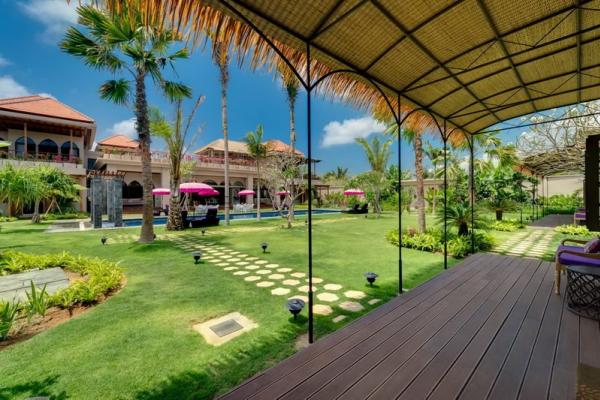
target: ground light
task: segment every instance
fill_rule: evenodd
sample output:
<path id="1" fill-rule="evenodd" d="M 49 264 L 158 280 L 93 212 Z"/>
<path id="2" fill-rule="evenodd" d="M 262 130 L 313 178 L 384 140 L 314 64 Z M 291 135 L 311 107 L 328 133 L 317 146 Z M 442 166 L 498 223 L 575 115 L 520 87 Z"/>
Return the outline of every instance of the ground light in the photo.
<path id="1" fill-rule="evenodd" d="M 201 230 L 202 236 L 205 236 L 206 230 L 202 229 L 204 230 Z"/>
<path id="2" fill-rule="evenodd" d="M 376 273 L 372 272 L 366 272 L 364 275 L 371 286 L 372 286 L 378 276 Z"/>
<path id="3" fill-rule="evenodd" d="M 202 251 L 193 251 L 192 254 L 193 258 L 195 262 L 195 264 L 198 264 L 201 258 L 202 253 L 200 252 Z"/>
<path id="4" fill-rule="evenodd" d="M 296 319 L 298 314 L 301 312 L 305 304 L 306 303 L 302 300 L 297 298 L 292 298 L 287 301 L 286 305 L 289 312 L 293 315 L 294 319 Z"/>
<path id="5" fill-rule="evenodd" d="M 105 245 L 107 241 L 108 238 L 106 236 L 102 236 L 101 239 L 102 246 L 103 245 Z"/>
<path id="6" fill-rule="evenodd" d="M 266 253 L 266 251 L 268 247 L 268 243 L 264 242 L 262 242 L 261 245 L 260 245 L 263 251 L 263 253 Z"/>

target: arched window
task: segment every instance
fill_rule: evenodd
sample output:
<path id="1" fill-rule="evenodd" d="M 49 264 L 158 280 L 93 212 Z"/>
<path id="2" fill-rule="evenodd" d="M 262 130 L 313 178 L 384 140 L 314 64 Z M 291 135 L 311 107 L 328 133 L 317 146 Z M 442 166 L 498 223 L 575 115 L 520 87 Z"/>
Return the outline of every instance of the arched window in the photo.
<path id="1" fill-rule="evenodd" d="M 126 183 L 123 180 L 122 185 L 122 197 L 123 199 L 127 199 L 130 198 L 129 195 L 129 189 Z"/>
<path id="2" fill-rule="evenodd" d="M 70 141 L 66 141 L 61 147 L 61 154 L 63 157 L 68 159 L 70 155 L 75 158 L 79 158 L 79 149 L 76 143 L 72 143 L 72 145 Z"/>
<path id="3" fill-rule="evenodd" d="M 138 182 L 137 181 L 133 181 L 129 183 L 128 188 L 128 192 L 129 198 L 140 199 L 138 198 L 143 198 L 143 189 L 142 185 Z"/>
<path id="4" fill-rule="evenodd" d="M 234 182 L 231 186 L 233 187 L 240 188 L 241 188 L 245 187 L 244 183 L 239 181 Z"/>
<path id="5" fill-rule="evenodd" d="M 207 184 L 211 186 L 213 186 L 213 187 L 218 185 L 215 181 L 211 180 L 205 180 L 203 183 Z"/>
<path id="6" fill-rule="evenodd" d="M 53 140 L 49 139 L 45 139 L 38 144 L 38 154 L 42 157 L 50 158 L 54 156 L 58 155 L 58 145 Z"/>
<path id="7" fill-rule="evenodd" d="M 25 138 L 23 137 L 19 137 L 15 142 L 15 154 L 18 156 L 24 156 L 25 154 Z M 29 136 L 27 139 L 27 154 L 30 155 L 35 155 L 36 153 L 36 145 L 34 141 Z"/>

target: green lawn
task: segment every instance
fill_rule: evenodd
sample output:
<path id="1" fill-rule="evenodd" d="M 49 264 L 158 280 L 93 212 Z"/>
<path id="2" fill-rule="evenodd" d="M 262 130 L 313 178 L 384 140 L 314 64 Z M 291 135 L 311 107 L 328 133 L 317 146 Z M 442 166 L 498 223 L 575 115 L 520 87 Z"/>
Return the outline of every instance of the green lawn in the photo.
<path id="1" fill-rule="evenodd" d="M 26 222 L 2 223 L 0 247 L 35 253 L 69 252 L 119 261 L 126 273 L 127 285 L 120 293 L 81 316 L 0 352 L 0 398 L 21 399 L 38 394 L 60 399 L 163 399 L 210 398 L 293 353 L 296 338 L 307 330 L 305 317 L 294 322 L 284 308 L 285 296 L 279 297 L 212 264 L 194 265 L 189 252 L 177 248 L 173 242 L 161 240 L 151 245 L 113 242 L 103 247 L 99 239 L 104 232 L 112 239 L 124 233 L 137 234 L 137 228 L 98 232 L 44 233 L 45 225 L 34 226 Z M 314 235 L 314 275 L 328 282 L 342 284 L 345 289 L 363 290 L 370 298 L 389 299 L 397 289 L 397 249 L 385 241 L 385 233 L 397 225 L 397 214 L 387 214 L 378 219 L 353 216 L 315 216 Z M 281 220 L 235 222 L 230 228 L 221 227 L 209 230 L 206 240 L 300 271 L 307 271 L 307 230 L 302 218 L 292 230 L 281 229 Z M 190 327 L 193 323 L 219 316 L 236 310 L 257 322 L 259 327 L 219 347 L 211 347 Z M 442 270 L 443 256 L 404 249 L 404 288 L 411 288 L 425 281 Z M 321 336 L 343 325 L 358 315 L 350 315 L 344 322 L 334 324 L 329 316 L 316 318 L 316 335 Z M 368 270 L 381 275 L 373 288 L 366 286 L 363 274 Z M 269 252 L 263 255 L 259 245 L 263 241 L 269 242 Z M 200 234 L 195 230 L 184 233 L 197 238 Z M 413 223 L 412 216 L 406 216 L 406 223 Z M 374 307 L 364 302 L 366 312 Z"/>

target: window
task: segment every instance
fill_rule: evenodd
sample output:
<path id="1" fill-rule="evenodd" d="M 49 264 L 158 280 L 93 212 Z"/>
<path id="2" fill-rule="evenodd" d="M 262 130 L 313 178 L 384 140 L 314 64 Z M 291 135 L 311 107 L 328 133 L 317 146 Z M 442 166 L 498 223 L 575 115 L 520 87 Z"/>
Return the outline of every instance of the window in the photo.
<path id="1" fill-rule="evenodd" d="M 19 137 L 15 142 L 15 154 L 18 156 L 24 156 L 25 154 L 25 138 L 23 137 Z M 34 141 L 30 138 L 28 136 L 27 141 L 27 151 L 26 151 L 28 155 L 35 155 L 36 153 L 36 145 Z"/>
<path id="2" fill-rule="evenodd" d="M 75 158 L 79 158 L 80 157 L 79 150 L 78 146 L 74 143 L 67 141 L 61 146 L 61 154 L 63 157 L 68 159 L 70 155 Z"/>
<path id="3" fill-rule="evenodd" d="M 49 139 L 44 139 L 46 140 L 41 141 L 38 146 L 38 153 L 40 157 L 50 158 L 59 154 L 58 150 L 58 146 L 53 140 Z"/>
<path id="4" fill-rule="evenodd" d="M 137 181 L 133 181 L 129 183 L 128 188 L 128 198 L 132 198 L 136 199 L 143 198 L 143 189 L 142 185 L 138 182 Z"/>

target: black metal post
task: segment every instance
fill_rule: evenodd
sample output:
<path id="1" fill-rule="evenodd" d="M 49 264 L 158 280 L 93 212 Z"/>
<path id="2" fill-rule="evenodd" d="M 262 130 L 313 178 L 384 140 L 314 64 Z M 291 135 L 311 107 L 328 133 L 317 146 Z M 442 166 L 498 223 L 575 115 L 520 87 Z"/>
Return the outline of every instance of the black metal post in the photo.
<path id="1" fill-rule="evenodd" d="M 444 128 L 442 134 L 443 141 L 444 163 L 444 211 L 443 209 L 444 217 L 444 268 L 446 271 L 448 264 L 447 227 L 447 146 L 446 125 L 446 120 L 444 120 Z"/>
<path id="2" fill-rule="evenodd" d="M 308 307 L 308 340 L 311 345 L 314 341 L 314 327 L 313 304 L 313 294 L 312 251 L 312 164 L 312 149 L 311 110 L 311 60 L 310 45 L 308 42 L 306 48 L 307 54 L 307 68 L 306 72 L 307 86 L 307 138 L 308 146 L 307 151 L 308 161 Z"/>
<path id="3" fill-rule="evenodd" d="M 471 135 L 469 143 L 470 149 L 470 186 L 471 192 L 470 190 L 471 222 L 471 253 L 474 254 L 475 252 L 475 201 L 476 197 L 475 192 L 474 166 L 474 149 L 475 143 Z"/>
<path id="4" fill-rule="evenodd" d="M 397 101 L 397 119 L 396 121 L 398 129 L 398 143 L 397 148 L 398 154 L 397 158 L 398 162 L 398 202 L 398 269 L 398 293 L 403 294 L 402 262 L 402 186 L 401 182 L 402 178 L 401 167 L 401 152 L 402 148 L 401 144 L 402 140 L 401 135 L 401 99 L 398 94 Z"/>

